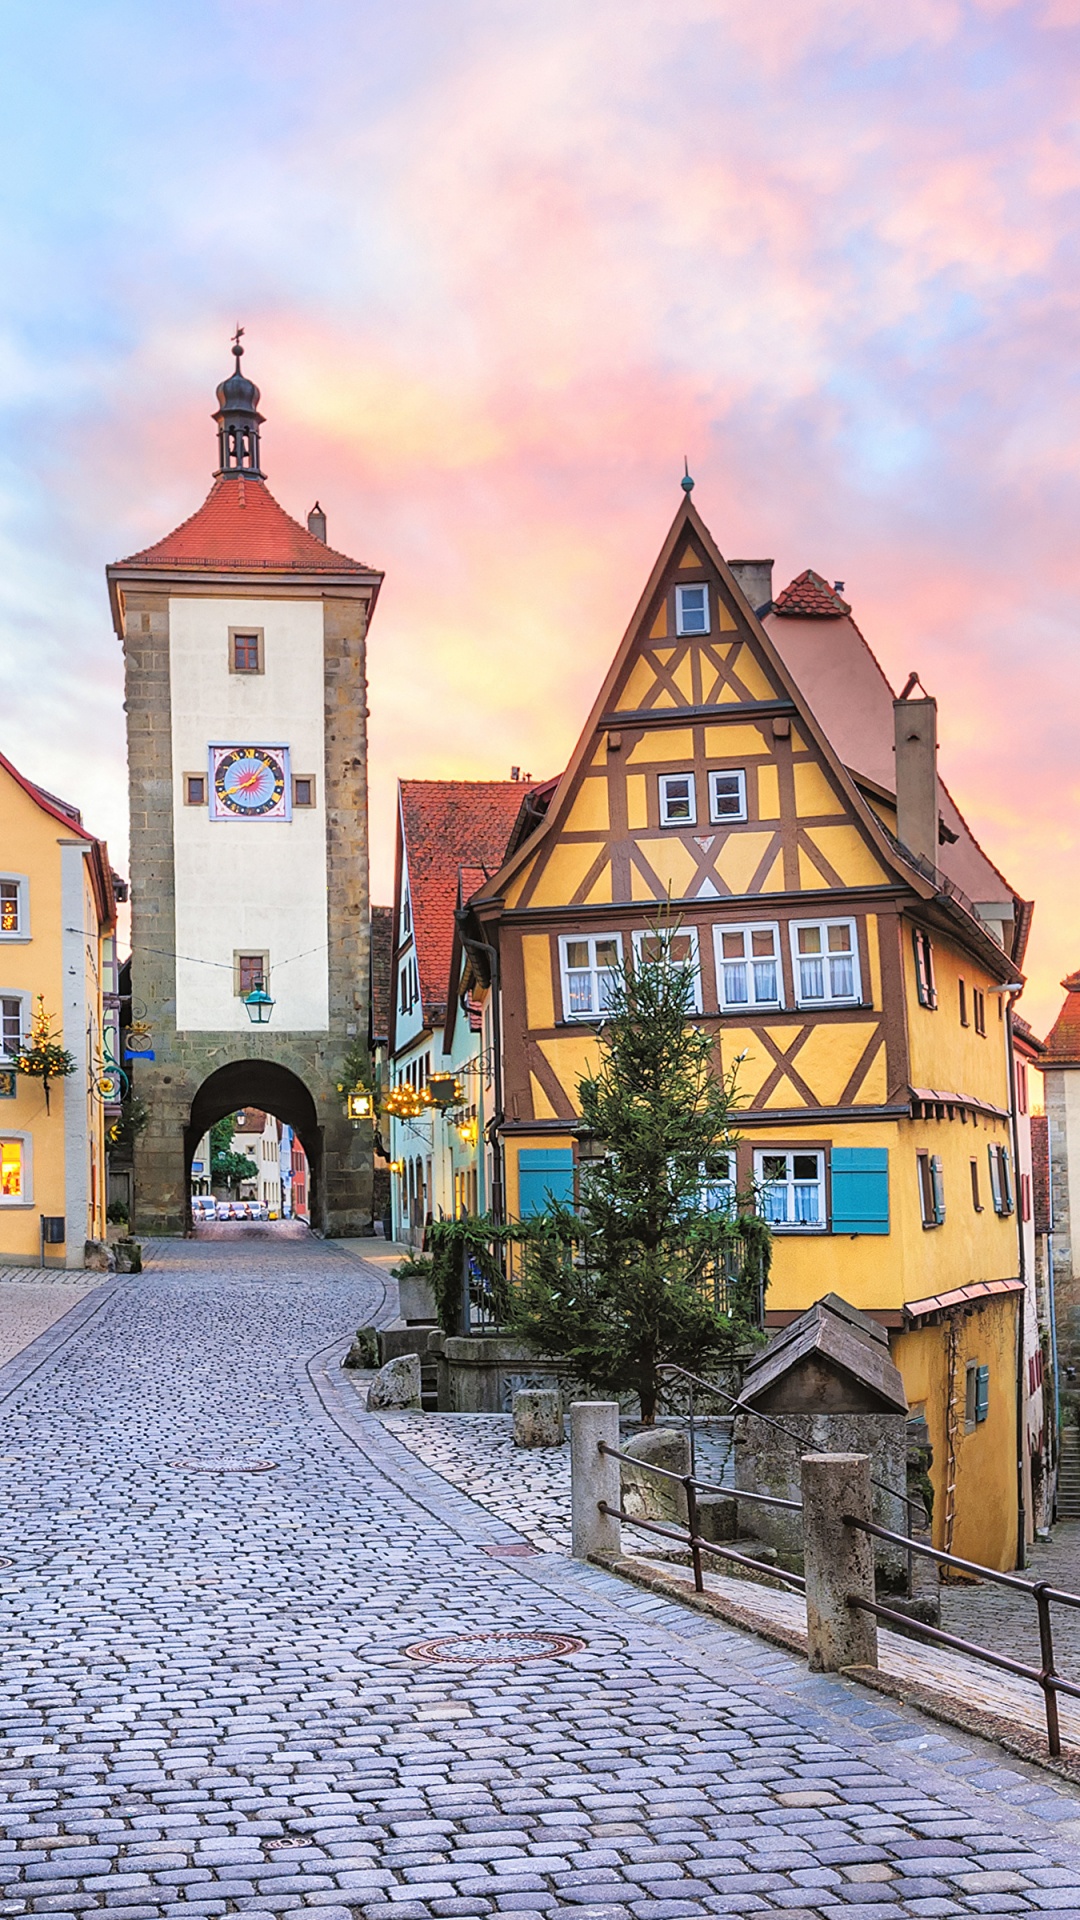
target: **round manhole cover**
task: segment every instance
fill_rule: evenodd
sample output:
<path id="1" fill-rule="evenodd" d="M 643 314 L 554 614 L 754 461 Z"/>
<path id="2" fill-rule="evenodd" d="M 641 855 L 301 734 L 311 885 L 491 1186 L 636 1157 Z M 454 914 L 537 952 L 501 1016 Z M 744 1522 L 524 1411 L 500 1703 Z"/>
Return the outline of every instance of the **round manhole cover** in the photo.
<path id="1" fill-rule="evenodd" d="M 437 1639 L 415 1643 L 403 1649 L 409 1657 L 418 1660 L 459 1664 L 472 1664 L 482 1662 L 514 1662 L 561 1657 L 584 1650 L 587 1643 L 579 1637 L 545 1631 L 533 1632 L 492 1631 Z"/>
<path id="2" fill-rule="evenodd" d="M 277 1463 L 269 1460 L 224 1458 L 218 1459 L 213 1458 L 201 1460 L 187 1459 L 176 1460 L 168 1463 L 174 1470 L 189 1472 L 231 1473 L 246 1472 L 266 1472 L 276 1467 Z"/>

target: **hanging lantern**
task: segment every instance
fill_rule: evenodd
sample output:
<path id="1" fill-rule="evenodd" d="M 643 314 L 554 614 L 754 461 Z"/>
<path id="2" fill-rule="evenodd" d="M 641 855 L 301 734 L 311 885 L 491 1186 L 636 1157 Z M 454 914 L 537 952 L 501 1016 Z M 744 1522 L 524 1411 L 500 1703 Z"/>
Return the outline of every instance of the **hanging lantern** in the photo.
<path id="1" fill-rule="evenodd" d="M 374 1119 L 374 1097 L 369 1091 L 358 1088 L 348 1092 L 346 1099 L 346 1113 L 348 1118 L 355 1123 Z"/>
<path id="2" fill-rule="evenodd" d="M 275 1002 L 265 989 L 260 979 L 251 991 L 242 997 L 250 1020 L 253 1024 L 265 1024 L 269 1022 Z"/>

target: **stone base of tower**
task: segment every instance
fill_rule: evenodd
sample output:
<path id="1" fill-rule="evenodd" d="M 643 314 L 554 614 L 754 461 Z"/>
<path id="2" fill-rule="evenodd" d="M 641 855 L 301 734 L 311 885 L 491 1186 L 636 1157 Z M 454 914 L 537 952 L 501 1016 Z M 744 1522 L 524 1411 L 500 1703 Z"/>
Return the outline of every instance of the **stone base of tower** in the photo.
<path id="1" fill-rule="evenodd" d="M 369 1124 L 357 1126 L 347 1120 L 336 1084 L 342 1045 L 323 1036 L 273 1036 L 252 1030 L 252 1034 L 210 1033 L 155 1041 L 155 1062 L 135 1062 L 134 1092 L 150 1116 L 134 1147 L 134 1231 L 147 1235 L 182 1234 L 190 1224 L 190 1166 L 200 1139 L 215 1121 L 246 1106 L 266 1110 L 294 1128 L 307 1154 L 310 1171 L 309 1201 L 312 1228 L 336 1238 L 372 1234 L 372 1130 Z"/>

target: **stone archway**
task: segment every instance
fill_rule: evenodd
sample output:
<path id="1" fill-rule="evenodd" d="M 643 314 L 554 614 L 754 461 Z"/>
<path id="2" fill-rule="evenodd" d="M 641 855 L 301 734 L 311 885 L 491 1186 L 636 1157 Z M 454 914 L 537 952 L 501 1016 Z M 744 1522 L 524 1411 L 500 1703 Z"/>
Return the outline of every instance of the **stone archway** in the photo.
<path id="1" fill-rule="evenodd" d="M 309 1215 L 312 1227 L 326 1231 L 323 1128 L 319 1123 L 315 1101 L 305 1083 L 290 1070 L 264 1058 L 233 1061 L 212 1073 L 199 1087 L 191 1103 L 190 1119 L 184 1131 L 184 1191 L 190 1197 L 191 1164 L 203 1136 L 216 1121 L 247 1106 L 269 1112 L 295 1130 L 309 1163 Z M 187 1224 L 190 1228 L 190 1200 L 188 1196 Z"/>

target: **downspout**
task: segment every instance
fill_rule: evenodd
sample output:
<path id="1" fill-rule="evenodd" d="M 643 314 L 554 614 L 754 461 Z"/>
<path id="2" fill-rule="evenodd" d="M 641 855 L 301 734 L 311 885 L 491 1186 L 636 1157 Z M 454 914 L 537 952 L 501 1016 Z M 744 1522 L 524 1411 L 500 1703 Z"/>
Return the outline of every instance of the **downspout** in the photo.
<path id="1" fill-rule="evenodd" d="M 503 1107 L 503 1080 L 501 1038 L 501 993 L 498 950 L 486 942 L 469 937 L 462 931 L 462 944 L 469 953 L 483 953 L 488 957 L 492 1000 L 492 1033 L 493 1077 L 495 1110 L 485 1129 L 492 1155 L 491 1213 L 494 1224 L 501 1227 L 505 1219 L 505 1205 L 502 1128 L 505 1118 Z"/>
<path id="2" fill-rule="evenodd" d="M 1015 1566 L 1022 1570 L 1026 1565 L 1026 1513 L 1024 1497 L 1024 1449 L 1026 1438 L 1024 1416 L 1025 1397 L 1023 1360 L 1024 1356 L 1024 1325 L 1027 1300 L 1026 1260 L 1022 1200 L 1020 1158 L 1015 1076 L 1013 1013 L 1014 993 L 1019 989 L 1009 989 L 1007 993 L 1005 1008 L 1005 1031 L 1007 1055 L 1007 1078 L 1014 1173 L 1013 1183 L 1018 1241 L 1019 1276 L 1025 1289 L 1019 1298 L 1015 1346 L 1016 1392 L 1018 1534 Z"/>

